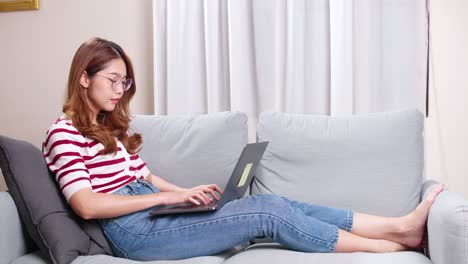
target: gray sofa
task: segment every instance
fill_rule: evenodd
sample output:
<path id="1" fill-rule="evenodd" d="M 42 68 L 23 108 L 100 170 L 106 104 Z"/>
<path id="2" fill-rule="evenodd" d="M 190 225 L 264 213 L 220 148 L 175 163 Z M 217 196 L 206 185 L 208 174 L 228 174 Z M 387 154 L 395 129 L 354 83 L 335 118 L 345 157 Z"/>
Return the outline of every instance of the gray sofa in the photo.
<path id="1" fill-rule="evenodd" d="M 260 193 L 274 193 L 298 200 L 329 206 L 352 208 L 360 212 L 390 216 L 400 216 L 413 210 L 419 202 L 437 183 L 423 178 L 424 152 L 423 128 L 424 116 L 416 109 L 393 112 L 337 117 L 266 112 L 260 115 L 257 127 L 257 141 L 270 141 L 249 191 L 250 196 Z M 247 116 L 239 112 L 224 112 L 213 114 L 194 116 L 137 116 L 132 123 L 132 130 L 143 134 L 144 143 L 140 155 L 148 164 L 151 171 L 179 185 L 187 187 L 207 183 L 214 183 L 224 187 L 241 151 L 247 142 Z M 384 263 L 414 264 L 419 263 L 449 264 L 468 263 L 468 228 L 467 201 L 458 195 L 447 190 L 439 195 L 430 212 L 428 223 L 429 247 L 423 252 L 410 251 L 394 253 L 306 253 L 289 250 L 277 244 L 261 241 L 244 244 L 215 256 L 204 256 L 190 259 L 171 261 L 153 261 L 148 263 L 349 263 L 357 264 Z M 0 263 L 49 263 L 51 257 L 43 255 L 31 239 L 29 230 L 18 212 L 17 207 L 9 192 L 0 192 Z M 76 257 L 72 264 L 123 263 L 141 263 L 102 254 Z M 89 249 L 90 255 L 97 250 Z M 10 166 L 4 161 L 4 166 Z"/>

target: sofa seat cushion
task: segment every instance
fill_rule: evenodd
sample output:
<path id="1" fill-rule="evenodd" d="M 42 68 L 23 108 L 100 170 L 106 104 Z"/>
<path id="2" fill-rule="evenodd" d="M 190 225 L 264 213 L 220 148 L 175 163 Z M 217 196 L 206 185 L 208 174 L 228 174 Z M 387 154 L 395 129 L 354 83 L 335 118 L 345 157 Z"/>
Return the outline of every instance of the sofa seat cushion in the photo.
<path id="1" fill-rule="evenodd" d="M 157 261 L 136 261 L 104 255 L 85 256 L 81 256 L 74 260 L 71 264 L 125 264 L 187 264 L 217 264 L 222 263 L 233 254 L 231 251 L 227 251 L 224 253 L 212 256 L 204 256 L 191 258 L 187 259 L 177 260 L 169 260 L 167 261 L 163 260 Z"/>
<path id="2" fill-rule="evenodd" d="M 419 252 L 409 251 L 390 253 L 365 253 L 361 252 L 355 253 L 306 253 L 285 249 L 279 246 L 263 245 L 255 245 L 255 246 L 231 257 L 224 263 L 227 264 L 235 264 L 239 263 L 246 264 L 256 264 L 260 263 L 279 264 L 289 263 L 302 264 L 326 264 L 396 264 L 432 264 L 432 262 L 425 256 Z"/>
<path id="3" fill-rule="evenodd" d="M 243 112 L 220 112 L 201 115 L 170 116 L 144 115 L 135 116 L 131 124 L 131 130 L 142 134 L 143 144 L 140 154 L 141 159 L 146 162 L 151 172 L 179 186 L 186 187 L 192 187 L 197 185 L 215 183 L 221 188 L 225 186 L 240 155 L 248 140 L 247 117 Z"/>
<path id="4" fill-rule="evenodd" d="M 135 264 L 139 263 L 152 264 L 190 264 L 194 263 L 205 264 L 216 264 L 223 263 L 234 252 L 227 251 L 221 254 L 213 256 L 204 256 L 181 260 L 161 261 L 150 261 L 146 262 L 134 261 L 126 259 L 114 257 L 106 255 L 80 256 L 74 260 L 71 264 Z M 14 260 L 11 264 L 49 264 L 46 258 L 41 255 L 39 251 L 35 251 L 35 252 L 22 256 Z"/>
<path id="5" fill-rule="evenodd" d="M 267 112 L 260 115 L 258 126 L 258 141 L 271 141 L 258 168 L 252 187 L 252 193 L 273 193 L 293 199 L 320 205 L 353 209 L 361 212 L 386 216 L 401 216 L 413 210 L 419 202 L 423 178 L 424 151 L 423 138 L 424 115 L 416 109 L 348 116 L 334 116 L 280 113 L 276 112 Z"/>
<path id="6" fill-rule="evenodd" d="M 50 264 L 50 262 L 42 255 L 41 255 L 40 251 L 36 251 L 22 256 L 16 259 L 9 264 Z"/>

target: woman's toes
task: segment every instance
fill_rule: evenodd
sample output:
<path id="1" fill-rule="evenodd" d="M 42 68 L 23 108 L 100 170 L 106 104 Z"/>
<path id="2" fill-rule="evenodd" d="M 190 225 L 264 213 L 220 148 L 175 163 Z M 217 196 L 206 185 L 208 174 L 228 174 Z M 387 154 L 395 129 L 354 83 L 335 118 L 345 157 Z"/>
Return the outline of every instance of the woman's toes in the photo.
<path id="1" fill-rule="evenodd" d="M 426 198 L 427 201 L 432 202 L 434 201 L 438 194 L 443 191 L 444 187 L 444 185 L 442 184 L 440 184 L 436 186 Z"/>
<path id="2" fill-rule="evenodd" d="M 421 217 L 426 218 L 430 208 L 434 202 L 437 196 L 443 191 L 444 187 L 442 184 L 440 184 L 434 188 L 420 204 L 419 204 L 414 212 Z"/>

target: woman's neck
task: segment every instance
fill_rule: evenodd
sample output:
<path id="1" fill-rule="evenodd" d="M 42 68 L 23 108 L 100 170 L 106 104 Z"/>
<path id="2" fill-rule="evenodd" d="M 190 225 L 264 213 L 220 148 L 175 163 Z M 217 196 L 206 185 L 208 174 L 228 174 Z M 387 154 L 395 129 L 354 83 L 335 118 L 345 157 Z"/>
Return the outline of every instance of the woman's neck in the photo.
<path id="1" fill-rule="evenodd" d="M 97 118 L 97 113 L 94 113 L 93 111 L 93 115 L 91 121 L 92 119 L 92 125 L 98 125 Z"/>

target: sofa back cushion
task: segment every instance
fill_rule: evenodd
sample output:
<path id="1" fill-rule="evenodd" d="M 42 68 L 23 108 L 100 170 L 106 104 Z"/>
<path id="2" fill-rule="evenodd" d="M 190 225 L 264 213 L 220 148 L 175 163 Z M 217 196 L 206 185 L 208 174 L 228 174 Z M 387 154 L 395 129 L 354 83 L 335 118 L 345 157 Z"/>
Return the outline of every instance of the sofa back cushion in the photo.
<path id="1" fill-rule="evenodd" d="M 423 114 L 417 110 L 403 110 L 391 112 L 366 114 L 350 116 L 336 116 L 293 114 L 270 112 L 260 114 L 257 130 L 258 141 L 271 141 L 257 170 L 256 178 L 252 184 L 252 194 L 261 193 L 273 193 L 294 199 L 322 205 L 354 209 L 361 212 L 390 216 L 404 215 L 414 209 L 419 202 L 423 176 Z"/>
<path id="2" fill-rule="evenodd" d="M 131 130 L 142 134 L 143 144 L 140 154 L 141 159 L 146 162 L 151 172 L 181 187 L 192 187 L 197 185 L 215 183 L 223 189 L 225 186 L 244 147 L 247 143 L 247 116 L 240 112 L 221 112 L 212 114 L 177 116 L 139 115 L 135 117 L 131 124 Z"/>
<path id="3" fill-rule="evenodd" d="M 84 221 L 75 215 L 66 202 L 54 179 L 50 174 L 41 151 L 30 143 L 0 135 L 0 166 L 10 193 L 15 203 L 22 221 L 28 233 L 43 254 L 53 263 L 71 263 L 78 255 L 113 254 L 97 223 L 93 221 Z"/>

